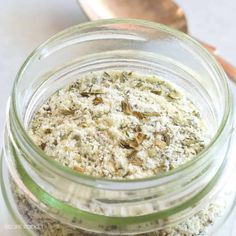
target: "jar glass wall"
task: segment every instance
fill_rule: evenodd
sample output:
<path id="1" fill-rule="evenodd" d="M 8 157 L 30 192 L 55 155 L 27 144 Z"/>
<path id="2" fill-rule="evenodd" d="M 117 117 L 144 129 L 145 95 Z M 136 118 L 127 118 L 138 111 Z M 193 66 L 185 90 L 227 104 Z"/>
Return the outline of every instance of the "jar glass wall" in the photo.
<path id="1" fill-rule="evenodd" d="M 235 180 L 235 174 L 232 170 L 235 166 L 234 159 L 229 155 L 231 136 L 233 128 L 233 119 L 232 98 L 228 87 L 226 75 L 210 54 L 196 42 L 182 33 L 154 23 L 136 20 L 107 20 L 87 23 L 73 27 L 51 38 L 32 53 L 22 67 L 17 76 L 8 110 L 8 117 L 5 132 L 5 143 L 3 153 L 2 180 L 2 186 L 7 204 L 21 224 L 31 225 L 35 232 L 46 232 L 53 235 L 57 230 L 63 235 L 72 234 L 76 235 L 82 232 L 90 232 L 123 235 L 157 232 L 161 235 L 171 235 L 175 234 L 184 235 L 192 227 L 193 235 L 216 233 L 223 227 L 233 209 L 235 198 L 235 187 L 230 180 Z M 35 145 L 28 135 L 27 130 L 32 116 L 48 97 L 67 84 L 80 78 L 81 75 L 91 72 L 92 71 L 116 70 L 133 71 L 145 74 L 153 74 L 177 85 L 183 89 L 187 95 L 199 108 L 208 126 L 212 136 L 211 142 L 195 159 L 178 168 L 151 178 L 132 180 L 110 180 L 92 177 L 77 173 L 66 167 L 62 166 L 49 157 Z"/>

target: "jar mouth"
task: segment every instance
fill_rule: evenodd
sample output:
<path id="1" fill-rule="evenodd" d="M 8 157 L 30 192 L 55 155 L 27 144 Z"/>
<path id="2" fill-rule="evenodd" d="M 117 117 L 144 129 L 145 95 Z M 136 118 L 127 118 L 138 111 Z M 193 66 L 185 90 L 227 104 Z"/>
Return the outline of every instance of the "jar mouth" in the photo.
<path id="1" fill-rule="evenodd" d="M 13 88 L 10 107 L 10 113 L 11 113 L 17 128 L 20 133 L 21 137 L 31 148 L 38 157 L 42 159 L 44 163 L 47 163 L 52 166 L 58 173 L 62 173 L 68 177 L 78 181 L 78 180 L 82 180 L 91 185 L 114 185 L 114 190 L 116 185 L 122 188 L 120 185 L 130 183 L 135 183 L 137 184 L 147 182 L 160 181 L 164 180 L 167 181 L 178 178 L 188 168 L 206 157 L 208 153 L 219 138 L 223 139 L 230 131 L 225 128 L 230 119 L 229 118 L 232 113 L 233 106 L 232 105 L 232 99 L 226 75 L 222 68 L 217 63 L 213 56 L 196 41 L 187 35 L 174 29 L 172 29 L 164 25 L 148 21 L 135 19 L 110 19 L 108 20 L 100 20 L 76 25 L 56 34 L 32 52 L 20 69 L 16 77 Z M 174 169 L 167 172 L 156 174 L 155 176 L 136 179 L 108 179 L 100 177 L 89 176 L 75 171 L 68 167 L 64 166 L 47 155 L 35 144 L 28 134 L 27 130 L 24 128 L 23 121 L 20 116 L 19 110 L 17 108 L 16 95 L 18 91 L 17 86 L 23 75 L 28 65 L 37 54 L 43 50 L 46 45 L 60 38 L 60 37 L 68 35 L 72 32 L 78 30 L 105 25 L 114 25 L 116 24 L 120 24 L 127 25 L 125 24 L 137 25 L 163 31 L 172 35 L 194 47 L 196 47 L 199 51 L 207 64 L 217 75 L 225 94 L 224 105 L 224 113 L 217 130 L 204 150 L 197 155 L 190 161 Z"/>

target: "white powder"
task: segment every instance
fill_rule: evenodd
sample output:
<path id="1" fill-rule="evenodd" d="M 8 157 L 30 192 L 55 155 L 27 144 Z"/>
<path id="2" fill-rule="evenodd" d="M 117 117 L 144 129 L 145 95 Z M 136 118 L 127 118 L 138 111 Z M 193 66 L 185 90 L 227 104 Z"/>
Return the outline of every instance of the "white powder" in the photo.
<path id="1" fill-rule="evenodd" d="M 108 178 L 140 178 L 147 177 L 176 168 L 192 159 L 204 148 L 207 138 L 207 131 L 196 107 L 185 95 L 172 85 L 156 77 L 118 71 L 98 72 L 81 77 L 78 81 L 63 88 L 50 97 L 34 116 L 30 128 L 29 133 L 33 140 L 38 145 L 50 156 L 62 164 L 85 174 Z"/>

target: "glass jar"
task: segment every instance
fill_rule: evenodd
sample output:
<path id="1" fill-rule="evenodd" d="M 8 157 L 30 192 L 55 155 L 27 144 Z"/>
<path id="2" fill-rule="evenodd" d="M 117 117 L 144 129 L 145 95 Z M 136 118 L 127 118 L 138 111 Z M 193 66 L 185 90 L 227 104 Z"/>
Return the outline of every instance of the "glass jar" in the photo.
<path id="1" fill-rule="evenodd" d="M 232 214 L 235 203 L 235 161 L 230 152 L 231 137 L 233 132 L 233 112 L 232 99 L 225 73 L 210 54 L 189 36 L 162 25 L 146 21 L 122 19 L 114 19 L 85 23 L 68 29 L 56 35 L 44 43 L 31 54 L 21 68 L 15 82 L 8 108 L 1 170 L 2 178 L 2 191 L 6 204 L 16 223 L 24 233 L 47 235 L 87 235 L 94 232 L 103 235 L 133 235 L 137 234 L 154 235 L 193 235 L 230 234 L 232 227 Z M 196 158 L 180 167 L 165 173 L 150 178 L 131 180 L 112 180 L 83 175 L 61 165 L 48 156 L 32 142 L 26 131 L 34 113 L 50 95 L 70 82 L 77 80 L 84 73 L 110 69 L 126 70 L 156 75 L 181 87 L 187 95 L 200 109 L 212 136 L 210 143 Z"/>

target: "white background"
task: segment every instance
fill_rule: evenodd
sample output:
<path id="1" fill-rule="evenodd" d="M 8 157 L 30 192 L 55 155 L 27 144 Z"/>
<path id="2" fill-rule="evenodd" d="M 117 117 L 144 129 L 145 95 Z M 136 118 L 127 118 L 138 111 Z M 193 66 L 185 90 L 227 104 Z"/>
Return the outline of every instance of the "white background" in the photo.
<path id="1" fill-rule="evenodd" d="M 22 63 L 31 51 L 41 43 L 57 32 L 62 30 L 72 25 L 87 21 L 86 17 L 82 12 L 75 0 L 0 0 L 0 145 L 2 141 L 3 128 L 5 117 L 5 110 L 7 99 L 10 93 L 11 87 L 17 71 Z M 200 39 L 217 47 L 220 54 L 236 65 L 236 0 L 195 0 L 190 1 L 182 0 L 177 0 L 186 13 L 188 19 L 189 27 L 191 34 Z M 6 230 L 2 222 L 8 218 L 0 193 L 0 235 L 3 236 L 9 235 L 10 236 L 16 235 L 16 231 L 12 230 Z M 233 93 L 236 94 L 236 86 L 232 84 Z"/>

